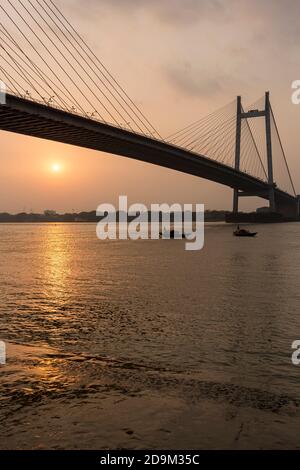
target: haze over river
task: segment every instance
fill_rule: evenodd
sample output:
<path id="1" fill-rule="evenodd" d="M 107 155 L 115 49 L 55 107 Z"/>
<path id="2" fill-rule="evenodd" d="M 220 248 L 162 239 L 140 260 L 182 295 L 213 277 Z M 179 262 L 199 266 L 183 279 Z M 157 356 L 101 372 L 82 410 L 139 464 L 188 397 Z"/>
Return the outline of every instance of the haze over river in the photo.
<path id="1" fill-rule="evenodd" d="M 0 340 L 7 342 L 7 364 L 0 366 L 0 449 L 73 449 L 158 448 L 162 449 L 267 448 L 300 448 L 300 368 L 291 363 L 291 343 L 300 337 L 300 223 L 257 225 L 258 238 L 233 238 L 231 225 L 206 224 L 204 249 L 200 251 L 186 251 L 182 240 L 134 241 L 101 241 L 97 239 L 94 224 L 0 225 Z"/>

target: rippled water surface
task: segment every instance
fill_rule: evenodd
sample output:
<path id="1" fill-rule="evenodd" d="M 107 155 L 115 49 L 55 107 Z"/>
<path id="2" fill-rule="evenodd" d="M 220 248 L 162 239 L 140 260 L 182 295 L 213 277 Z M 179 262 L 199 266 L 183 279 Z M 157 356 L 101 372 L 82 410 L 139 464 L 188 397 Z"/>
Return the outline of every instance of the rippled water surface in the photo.
<path id="1" fill-rule="evenodd" d="M 0 418 L 5 423 L 0 432 L 0 448 L 99 448 L 277 448 L 300 447 L 297 434 L 300 424 L 300 368 L 291 364 L 291 343 L 300 337 L 300 224 L 257 225 L 258 239 L 240 239 L 232 237 L 232 227 L 224 224 L 206 225 L 204 250 L 197 252 L 184 251 L 184 241 L 98 241 L 93 224 L 0 225 L 0 340 L 7 342 L 7 364 L 0 367 Z"/>

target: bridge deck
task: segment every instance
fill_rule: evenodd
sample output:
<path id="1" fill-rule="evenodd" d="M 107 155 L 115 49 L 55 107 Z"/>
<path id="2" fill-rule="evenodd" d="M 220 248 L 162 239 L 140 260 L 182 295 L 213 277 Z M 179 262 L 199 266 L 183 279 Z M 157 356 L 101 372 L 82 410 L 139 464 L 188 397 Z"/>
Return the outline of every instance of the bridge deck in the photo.
<path id="1" fill-rule="evenodd" d="M 14 96 L 9 94 L 5 105 L 0 105 L 0 129 L 7 131 L 59 142 L 127 157 L 157 165 L 214 181 L 218 183 L 250 193 L 260 193 L 262 198 L 269 187 L 266 183 L 248 174 L 234 170 L 235 169 L 205 157 L 161 141 L 76 115 L 25 99 Z M 295 200 L 294 197 L 276 188 L 275 195 L 277 202 L 286 202 Z"/>

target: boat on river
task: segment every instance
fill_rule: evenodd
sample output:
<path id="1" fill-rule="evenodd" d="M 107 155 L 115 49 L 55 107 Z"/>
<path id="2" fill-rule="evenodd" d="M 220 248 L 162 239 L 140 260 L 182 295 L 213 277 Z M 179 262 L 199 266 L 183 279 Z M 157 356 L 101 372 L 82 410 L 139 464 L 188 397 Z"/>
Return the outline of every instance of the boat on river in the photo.
<path id="1" fill-rule="evenodd" d="M 233 233 L 234 236 L 239 237 L 255 237 L 257 234 L 257 232 L 250 232 L 249 230 L 243 229 L 242 229 L 238 226 L 236 230 Z"/>

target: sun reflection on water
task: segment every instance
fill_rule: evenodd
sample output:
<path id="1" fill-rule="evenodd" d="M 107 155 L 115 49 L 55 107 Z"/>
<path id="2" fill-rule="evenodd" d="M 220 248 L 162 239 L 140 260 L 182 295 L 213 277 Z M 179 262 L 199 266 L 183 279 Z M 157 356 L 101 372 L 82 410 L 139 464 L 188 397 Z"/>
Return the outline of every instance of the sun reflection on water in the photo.
<path id="1" fill-rule="evenodd" d="M 72 240 L 67 226 L 60 224 L 50 225 L 50 224 L 45 227 L 43 243 L 43 256 L 44 262 L 43 266 L 44 288 L 45 296 L 53 302 L 53 311 L 62 306 L 68 302 L 69 297 L 68 282 L 72 271 L 71 267 L 72 261 Z"/>

